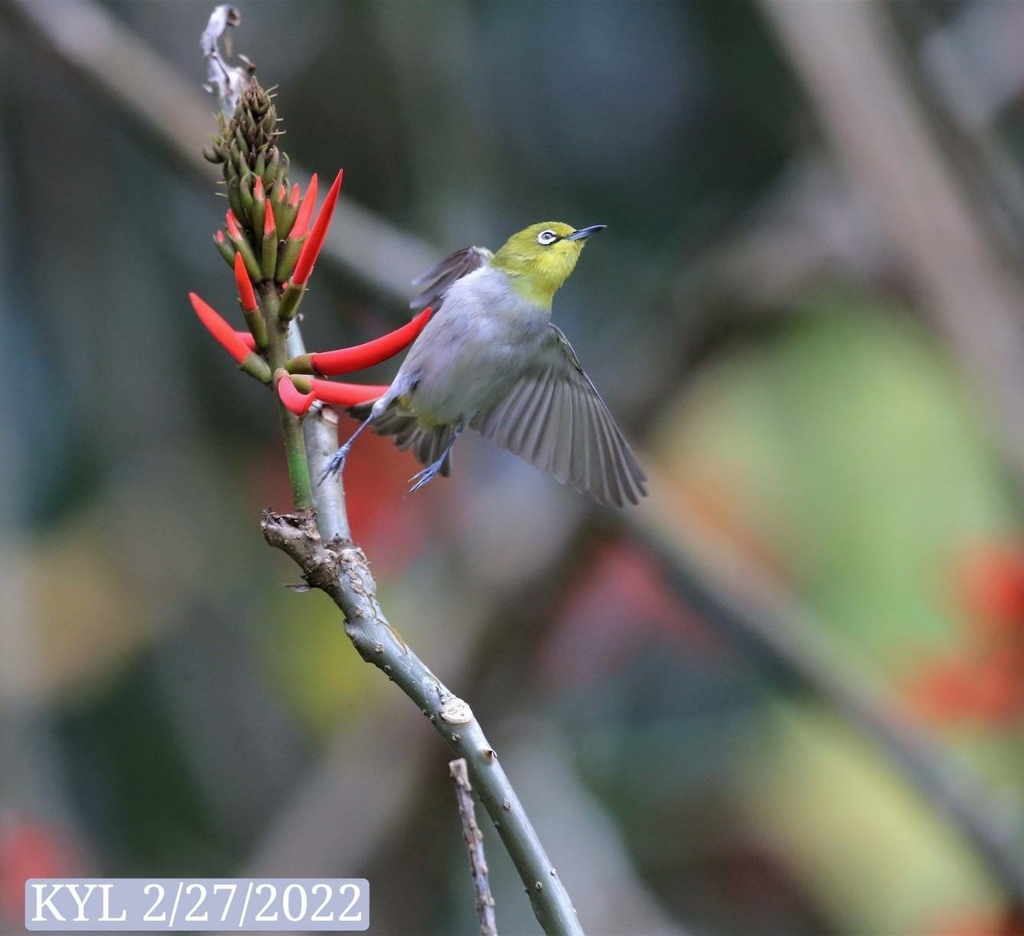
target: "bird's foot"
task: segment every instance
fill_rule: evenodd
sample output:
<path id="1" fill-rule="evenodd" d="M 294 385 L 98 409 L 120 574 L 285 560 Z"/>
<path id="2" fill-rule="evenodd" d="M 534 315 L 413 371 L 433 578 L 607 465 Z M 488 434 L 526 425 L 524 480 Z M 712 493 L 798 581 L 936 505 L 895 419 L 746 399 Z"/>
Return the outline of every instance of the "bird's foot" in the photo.
<path id="1" fill-rule="evenodd" d="M 444 460 L 444 456 L 424 468 L 413 476 L 410 481 L 414 482 L 412 487 L 408 491 L 406 496 L 410 495 L 422 487 L 439 474 Z"/>
<path id="2" fill-rule="evenodd" d="M 351 446 L 351 439 L 340 447 L 331 458 L 318 481 L 318 486 L 323 484 L 326 479 L 343 471 L 346 459 Z"/>

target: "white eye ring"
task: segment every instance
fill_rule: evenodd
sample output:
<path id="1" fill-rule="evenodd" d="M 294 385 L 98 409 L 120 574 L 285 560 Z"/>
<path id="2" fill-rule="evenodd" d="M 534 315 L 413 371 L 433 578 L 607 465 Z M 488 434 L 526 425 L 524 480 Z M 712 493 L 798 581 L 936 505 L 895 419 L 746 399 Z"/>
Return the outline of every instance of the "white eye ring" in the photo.
<path id="1" fill-rule="evenodd" d="M 545 229 L 538 234 L 536 239 L 539 244 L 546 246 L 549 246 L 561 238 L 551 229 Z"/>

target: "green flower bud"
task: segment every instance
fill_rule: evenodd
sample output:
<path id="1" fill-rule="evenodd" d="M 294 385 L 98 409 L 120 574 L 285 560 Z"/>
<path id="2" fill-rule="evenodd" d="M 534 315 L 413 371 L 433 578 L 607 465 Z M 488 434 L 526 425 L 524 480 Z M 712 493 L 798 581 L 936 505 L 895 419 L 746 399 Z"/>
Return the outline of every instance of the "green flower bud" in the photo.
<path id="1" fill-rule="evenodd" d="M 296 314 L 303 295 L 305 291 L 305 285 L 299 285 L 292 283 L 284 290 L 279 307 L 279 320 L 284 321 L 291 321 Z"/>
<path id="2" fill-rule="evenodd" d="M 253 222 L 253 205 L 254 207 L 253 184 L 254 178 L 253 174 L 246 169 L 239 182 L 239 192 L 241 201 L 244 211 L 244 215 L 240 216 L 246 220 Z M 253 223 L 253 230 L 260 229 Z"/>
<path id="3" fill-rule="evenodd" d="M 228 240 L 225 236 L 223 231 L 219 230 L 214 234 L 215 244 L 219 252 L 229 265 L 233 267 L 234 263 L 234 257 L 236 252 L 235 248 Z"/>
<path id="4" fill-rule="evenodd" d="M 285 241 L 283 246 L 279 251 L 276 271 L 274 276 L 276 282 L 283 283 L 291 276 L 306 239 L 304 236 L 298 239 L 290 238 Z"/>
<path id="5" fill-rule="evenodd" d="M 287 187 L 287 176 L 290 166 L 290 159 L 286 152 L 281 151 L 280 165 L 276 180 Z"/>
<path id="6" fill-rule="evenodd" d="M 263 177 L 265 188 L 268 193 L 272 193 L 276 184 L 280 161 L 281 154 L 279 150 L 275 147 L 272 151 L 265 171 Z"/>
<path id="7" fill-rule="evenodd" d="M 252 231 L 263 231 L 265 223 L 266 200 L 264 194 L 262 178 L 256 174 L 253 194 L 252 223 Z"/>
<path id="8" fill-rule="evenodd" d="M 237 235 L 229 234 L 228 239 L 235 249 L 241 254 L 247 270 L 256 283 L 263 279 L 261 267 L 257 260 L 252 247 L 243 234 Z"/>
<path id="9" fill-rule="evenodd" d="M 261 382 L 269 385 L 271 382 L 271 371 L 270 367 L 264 359 L 256 353 L 250 352 L 239 364 L 239 369 L 251 375 Z"/>
<path id="10" fill-rule="evenodd" d="M 228 181 L 227 190 L 227 195 L 229 204 L 233 213 L 240 224 L 244 224 L 248 217 L 243 208 L 243 203 L 240 190 L 240 186 L 241 182 L 239 177 L 233 177 Z"/>
<path id="11" fill-rule="evenodd" d="M 242 311 L 247 327 L 252 335 L 258 349 L 262 350 L 266 348 L 268 344 L 266 326 L 261 313 L 257 308 L 257 310 Z"/>

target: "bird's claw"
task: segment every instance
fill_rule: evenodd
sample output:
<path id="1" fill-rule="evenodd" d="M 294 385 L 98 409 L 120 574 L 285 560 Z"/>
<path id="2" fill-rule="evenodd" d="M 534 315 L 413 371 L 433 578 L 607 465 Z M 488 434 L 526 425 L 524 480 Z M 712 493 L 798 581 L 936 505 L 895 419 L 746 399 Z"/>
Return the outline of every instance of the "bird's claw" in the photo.
<path id="1" fill-rule="evenodd" d="M 320 476 L 318 482 L 318 486 L 323 484 L 325 480 L 332 476 L 341 472 L 344 468 L 345 463 L 350 446 L 349 442 L 338 449 L 336 453 L 332 456 L 325 469 Z"/>
<path id="2" fill-rule="evenodd" d="M 439 472 L 441 467 L 439 462 L 427 466 L 418 472 L 409 480 L 416 483 L 407 491 L 406 496 L 410 495 L 422 487 L 434 478 Z"/>

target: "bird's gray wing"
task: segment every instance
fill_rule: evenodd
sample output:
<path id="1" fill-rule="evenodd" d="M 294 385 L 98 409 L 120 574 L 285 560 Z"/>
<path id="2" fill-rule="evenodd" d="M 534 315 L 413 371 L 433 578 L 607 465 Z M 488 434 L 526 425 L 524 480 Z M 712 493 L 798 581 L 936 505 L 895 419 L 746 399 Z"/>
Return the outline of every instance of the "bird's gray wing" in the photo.
<path id="1" fill-rule="evenodd" d="M 493 255 L 491 251 L 480 247 L 467 247 L 448 256 L 412 281 L 413 286 L 422 288 L 420 292 L 410 303 L 410 308 L 417 311 L 432 306 L 436 311 L 445 291 L 453 282 L 485 264 Z"/>
<path id="2" fill-rule="evenodd" d="M 626 501 L 636 504 L 645 493 L 646 477 L 632 451 L 593 384 L 585 373 L 564 334 L 551 324 L 550 331 L 530 368 L 494 408 L 476 415 L 470 422 L 470 427 L 545 472 L 602 502 L 623 506 Z"/>

